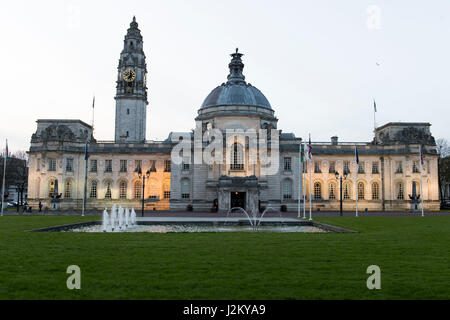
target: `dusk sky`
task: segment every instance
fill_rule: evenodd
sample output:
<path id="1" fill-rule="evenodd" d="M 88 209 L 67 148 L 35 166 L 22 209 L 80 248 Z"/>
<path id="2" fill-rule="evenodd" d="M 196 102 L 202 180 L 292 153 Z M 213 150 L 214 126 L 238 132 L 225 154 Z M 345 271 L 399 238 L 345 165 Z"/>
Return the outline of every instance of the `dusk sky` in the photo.
<path id="1" fill-rule="evenodd" d="M 356 0 L 352 1 L 234 1 L 188 0 L 148 1 L 16 1 L 0 2 L 0 20 L 2 75 L 0 79 L 1 106 L 0 131 L 1 150 L 7 137 L 10 151 L 28 150 L 31 136 L 36 131 L 36 119 L 80 119 L 90 124 L 92 116 L 92 98 L 95 93 L 95 137 L 99 140 L 114 139 L 115 93 L 118 61 L 126 32 L 134 14 L 144 39 L 144 49 L 147 59 L 149 104 L 147 114 L 147 140 L 163 140 L 173 131 L 190 131 L 194 126 L 194 119 L 201 104 L 212 89 L 226 81 L 231 53 L 237 48 L 243 53 L 244 73 L 247 81 L 261 90 L 269 100 L 279 121 L 278 128 L 306 139 L 310 132 L 313 141 L 329 141 L 331 136 L 338 135 L 340 141 L 371 141 L 373 137 L 373 98 L 377 104 L 377 125 L 395 121 L 432 123 L 431 131 L 435 138 L 450 138 L 450 84 L 450 1 L 375 1 Z"/>

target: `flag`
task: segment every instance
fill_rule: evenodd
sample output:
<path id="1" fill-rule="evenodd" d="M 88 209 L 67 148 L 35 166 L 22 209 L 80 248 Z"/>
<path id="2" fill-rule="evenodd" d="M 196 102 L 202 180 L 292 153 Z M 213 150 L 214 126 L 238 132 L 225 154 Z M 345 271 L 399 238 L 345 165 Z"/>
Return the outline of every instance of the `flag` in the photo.
<path id="1" fill-rule="evenodd" d="M 356 164 L 359 164 L 359 156 L 358 151 L 356 145 L 355 146 L 355 158 Z"/>
<path id="2" fill-rule="evenodd" d="M 93 98 L 92 108 L 94 108 L 95 104 L 95 94 Z"/>
<path id="3" fill-rule="evenodd" d="M 312 148 L 310 135 L 309 134 L 308 150 L 307 157 L 309 160 L 312 159 Z"/>
<path id="4" fill-rule="evenodd" d="M 302 142 L 301 146 L 300 151 L 301 149 L 300 154 L 300 162 L 303 163 L 304 161 L 304 147 Z"/>
<path id="5" fill-rule="evenodd" d="M 374 100 L 374 112 L 377 112 L 377 109 L 375 99 Z"/>
<path id="6" fill-rule="evenodd" d="M 7 138 L 6 141 L 6 145 L 5 158 L 5 162 L 8 158 L 8 147 Z"/>
<path id="7" fill-rule="evenodd" d="M 88 158 L 88 143 L 86 143 L 85 148 L 85 160 L 89 159 Z"/>

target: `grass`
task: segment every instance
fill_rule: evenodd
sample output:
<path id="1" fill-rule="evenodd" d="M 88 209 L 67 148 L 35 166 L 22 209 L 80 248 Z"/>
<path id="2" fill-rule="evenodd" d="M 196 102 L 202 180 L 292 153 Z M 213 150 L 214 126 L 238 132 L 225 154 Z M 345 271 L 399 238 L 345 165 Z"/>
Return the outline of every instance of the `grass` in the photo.
<path id="1" fill-rule="evenodd" d="M 54 232 L 23 232 L 28 229 L 91 220 L 93 217 L 59 216 L 0 216 L 0 299 L 450 299 L 450 217 L 346 217 L 320 218 L 319 221 L 360 231 L 356 233 L 303 234 L 297 233 L 180 233 L 173 234 L 119 233 L 109 234 Z M 381 267 L 382 290 L 368 290 L 366 268 L 373 264 Z M 73 263 L 81 267 L 81 290 L 68 290 L 66 268 Z"/>

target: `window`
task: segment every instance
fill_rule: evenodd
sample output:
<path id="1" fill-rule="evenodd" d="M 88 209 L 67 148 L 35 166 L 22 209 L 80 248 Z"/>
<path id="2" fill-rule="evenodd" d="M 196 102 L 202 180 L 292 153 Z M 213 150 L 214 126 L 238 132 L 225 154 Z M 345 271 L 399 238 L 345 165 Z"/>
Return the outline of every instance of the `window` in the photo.
<path id="1" fill-rule="evenodd" d="M 52 158 L 48 159 L 48 171 L 56 171 L 56 159 Z"/>
<path id="2" fill-rule="evenodd" d="M 105 198 L 107 199 L 111 199 L 111 183 L 112 182 L 108 181 L 105 183 L 106 187 Z"/>
<path id="3" fill-rule="evenodd" d="M 42 159 L 38 158 L 37 160 L 36 171 L 40 171 L 40 160 Z"/>
<path id="4" fill-rule="evenodd" d="M 163 183 L 163 195 L 164 199 L 170 199 L 170 180 L 165 180 Z"/>
<path id="5" fill-rule="evenodd" d="M 402 161 L 397 161 L 396 164 L 396 169 L 395 173 L 403 173 L 402 165 Z"/>
<path id="6" fill-rule="evenodd" d="M 343 189 L 343 199 L 346 200 L 350 200 L 351 198 L 351 184 L 348 182 L 344 184 Z"/>
<path id="7" fill-rule="evenodd" d="M 431 173 L 430 166 L 430 160 L 427 160 L 427 173 L 430 174 Z"/>
<path id="8" fill-rule="evenodd" d="M 244 151 L 242 145 L 236 142 L 235 142 L 232 147 L 232 153 L 231 158 L 232 164 L 231 162 L 230 169 L 233 170 L 244 170 Z"/>
<path id="9" fill-rule="evenodd" d="M 97 161 L 96 159 L 92 159 L 91 161 L 90 159 L 90 172 L 97 172 Z"/>
<path id="10" fill-rule="evenodd" d="M 321 173 L 320 165 L 320 161 L 314 161 L 314 173 Z"/>
<path id="11" fill-rule="evenodd" d="M 142 160 L 135 160 L 135 169 L 136 173 L 137 171 L 142 170 Z"/>
<path id="12" fill-rule="evenodd" d="M 65 187 L 64 198 L 71 198 L 71 181 L 69 180 L 67 180 L 65 184 Z"/>
<path id="13" fill-rule="evenodd" d="M 287 171 L 291 171 L 291 157 L 285 157 L 284 160 L 284 170 Z"/>
<path id="14" fill-rule="evenodd" d="M 378 174 L 379 172 L 379 163 L 378 161 L 374 161 L 373 163 L 372 161 L 372 174 Z"/>
<path id="15" fill-rule="evenodd" d="M 127 109 L 127 115 L 131 114 L 130 113 L 130 111 L 131 110 Z"/>
<path id="16" fill-rule="evenodd" d="M 322 183 L 316 182 L 314 184 L 314 199 L 322 199 L 322 191 L 321 184 Z"/>
<path id="17" fill-rule="evenodd" d="M 403 200 L 404 198 L 404 186 L 402 182 L 398 182 L 396 185 L 396 198 L 399 200 Z"/>
<path id="18" fill-rule="evenodd" d="M 72 158 L 68 158 L 67 160 L 66 158 L 66 171 L 68 172 L 72 172 L 73 170 L 73 160 Z"/>
<path id="19" fill-rule="evenodd" d="M 336 198 L 336 193 L 337 193 L 336 191 L 337 187 L 336 189 L 336 184 L 333 182 L 332 181 L 329 185 L 329 199 L 331 200 L 335 200 Z"/>
<path id="20" fill-rule="evenodd" d="M 155 160 L 151 160 L 150 162 L 151 168 L 150 167 L 150 172 L 156 172 L 156 162 Z"/>
<path id="21" fill-rule="evenodd" d="M 120 160 L 120 172 L 127 172 L 127 160 Z"/>
<path id="22" fill-rule="evenodd" d="M 106 160 L 105 161 L 105 172 L 112 172 L 112 160 L 110 159 Z"/>
<path id="23" fill-rule="evenodd" d="M 335 161 L 330 161 L 329 166 L 329 173 L 333 173 L 337 172 L 335 170 Z"/>
<path id="24" fill-rule="evenodd" d="M 378 200 L 379 198 L 379 184 L 377 182 L 373 182 L 372 185 L 372 199 L 374 200 Z"/>
<path id="25" fill-rule="evenodd" d="M 421 172 L 419 170 L 418 161 L 413 161 L 412 171 L 413 173 L 417 173 Z"/>
<path id="26" fill-rule="evenodd" d="M 344 161 L 344 173 L 348 173 L 346 174 L 350 173 L 350 162 L 348 161 Z"/>
<path id="27" fill-rule="evenodd" d="M 52 198 L 54 197 L 55 193 L 55 180 L 53 179 L 49 181 L 49 197 Z"/>
<path id="28" fill-rule="evenodd" d="M 125 181 L 121 181 L 119 185 L 119 198 L 122 199 L 126 199 L 127 197 L 127 182 Z"/>
<path id="29" fill-rule="evenodd" d="M 92 181 L 90 185 L 90 192 L 89 197 L 91 198 L 95 198 L 93 199 L 97 198 L 97 183 L 96 181 Z"/>
<path id="30" fill-rule="evenodd" d="M 283 199 L 292 199 L 292 181 L 289 179 L 285 179 L 283 182 Z"/>
<path id="31" fill-rule="evenodd" d="M 358 173 L 360 174 L 364 174 L 365 172 L 365 163 L 363 161 L 359 161 L 358 168 Z"/>
<path id="32" fill-rule="evenodd" d="M 358 195 L 358 200 L 363 200 L 365 197 L 365 190 L 363 181 L 358 183 L 358 187 L 357 191 L 358 193 L 357 197 Z"/>
<path id="33" fill-rule="evenodd" d="M 183 165 L 182 163 L 183 170 L 190 170 L 190 164 L 184 161 L 183 160 Z"/>
<path id="34" fill-rule="evenodd" d="M 188 179 L 182 179 L 181 184 L 181 197 L 184 199 L 189 199 L 190 197 L 190 183 Z"/>
<path id="35" fill-rule="evenodd" d="M 170 191 L 164 191 L 164 199 L 170 199 Z"/>
<path id="36" fill-rule="evenodd" d="M 169 160 L 165 160 L 164 165 L 164 172 L 171 172 L 171 161 Z"/>
<path id="37" fill-rule="evenodd" d="M 140 181 L 136 181 L 134 185 L 134 199 L 141 199 L 142 197 L 142 182 Z"/>

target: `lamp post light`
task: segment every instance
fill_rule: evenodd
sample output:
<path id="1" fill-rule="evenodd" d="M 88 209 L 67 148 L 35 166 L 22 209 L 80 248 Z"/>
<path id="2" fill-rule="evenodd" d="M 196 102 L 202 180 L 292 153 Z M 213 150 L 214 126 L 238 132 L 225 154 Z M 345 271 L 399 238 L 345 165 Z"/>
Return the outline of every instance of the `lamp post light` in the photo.
<path id="1" fill-rule="evenodd" d="M 343 176 L 341 175 L 337 172 L 335 172 L 335 177 L 337 181 L 340 181 L 340 216 L 343 216 L 343 203 L 342 188 L 343 180 L 346 180 L 347 176 L 347 172 L 345 170 Z"/>
<path id="2" fill-rule="evenodd" d="M 150 170 L 147 170 L 145 174 L 142 174 L 141 168 L 140 167 L 134 171 L 138 174 L 139 179 L 141 179 L 143 180 L 142 191 L 142 207 L 141 214 L 143 218 L 144 216 L 144 208 L 145 190 L 145 179 L 150 177 Z"/>

